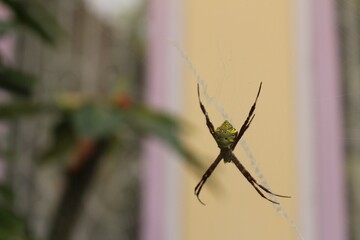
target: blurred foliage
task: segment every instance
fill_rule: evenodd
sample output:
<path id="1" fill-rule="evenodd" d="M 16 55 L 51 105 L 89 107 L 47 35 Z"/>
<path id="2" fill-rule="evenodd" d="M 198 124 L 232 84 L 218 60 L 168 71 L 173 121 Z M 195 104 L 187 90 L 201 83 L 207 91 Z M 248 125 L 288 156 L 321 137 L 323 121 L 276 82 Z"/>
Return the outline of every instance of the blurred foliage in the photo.
<path id="1" fill-rule="evenodd" d="M 18 96 L 29 97 L 31 96 L 32 88 L 34 87 L 35 81 L 34 77 L 32 75 L 28 74 L 16 69 L 7 67 L 1 67 L 0 70 L 0 88 L 4 89 Z"/>
<path id="2" fill-rule="evenodd" d="M 2 0 L 2 7 L 6 6 L 13 16 L 5 20 L 1 20 L 0 25 L 0 38 L 5 37 L 6 35 L 15 31 L 19 31 L 26 29 L 32 32 L 41 39 L 50 44 L 54 45 L 59 34 L 61 32 L 59 27 L 54 20 L 38 3 L 34 1 Z M 36 82 L 35 77 L 19 69 L 7 66 L 0 55 L 0 88 L 4 91 L 12 95 L 13 100 L 1 103 L 0 108 L 0 119 L 10 119 L 40 112 L 49 109 L 43 106 L 32 104 L 29 100 Z M 0 186 L 0 239 L 13 240 L 29 240 L 33 239 L 27 228 L 26 220 L 21 214 L 17 212 L 14 206 L 15 197 L 10 185 L 3 183 Z M 19 96 L 25 100 L 17 100 Z"/>
<path id="3" fill-rule="evenodd" d="M 52 111 L 56 111 L 57 110 L 55 106 L 31 103 L 32 102 L 14 100 L 14 101 L 9 102 L 1 104 L 0 105 L 0 119 L 3 120 L 9 120 L 16 119 L 37 114 L 43 113 L 48 113 Z"/>
<path id="4" fill-rule="evenodd" d="M 55 126 L 53 132 L 53 142 L 46 151 L 43 160 L 61 156 L 61 155 L 70 151 L 77 145 L 74 144 L 82 139 L 93 139 L 110 138 L 119 143 L 123 143 L 123 138 L 131 132 L 135 134 L 140 139 L 149 135 L 157 137 L 174 149 L 181 155 L 191 164 L 196 167 L 200 167 L 199 163 L 190 151 L 181 142 L 179 136 L 181 132 L 181 123 L 173 117 L 162 112 L 155 111 L 145 106 L 133 104 L 129 105 L 124 105 L 124 101 L 129 97 L 124 94 L 120 99 L 101 102 L 88 100 L 70 106 L 66 100 L 65 103 L 59 102 L 56 107 L 59 108 L 55 112 L 59 112 L 58 122 Z M 36 113 L 51 108 L 43 106 L 34 105 L 27 111 L 23 111 L 24 116 L 32 110 Z M 15 112 L 6 117 L 17 116 Z M 0 106 L 0 118 L 2 118 L 2 110 Z M 125 143 L 131 146 L 134 143 Z M 24 105 L 24 109 L 28 108 Z"/>
<path id="5" fill-rule="evenodd" d="M 69 208 L 64 210 L 69 202 L 68 196 L 63 196 L 62 201 L 60 199 L 59 214 L 54 218 L 63 218 L 61 211 L 67 211 L 74 214 L 78 213 L 77 205 L 73 202 L 80 202 L 92 173 L 81 172 L 81 167 L 87 171 L 86 164 L 98 161 L 109 149 L 107 145 L 117 144 L 122 147 L 139 148 L 138 144 L 140 140 L 147 136 L 154 136 L 159 138 L 183 157 L 187 162 L 196 168 L 200 167 L 199 161 L 192 154 L 182 143 L 179 137 L 182 124 L 175 118 L 165 113 L 153 110 L 143 105 L 134 103 L 128 94 L 124 93 L 117 94 L 113 97 L 104 100 L 92 99 L 87 99 L 80 94 L 70 95 L 48 102 L 35 102 L 31 97 L 38 80 L 33 76 L 16 68 L 6 66 L 1 58 L 0 63 L 0 88 L 12 97 L 7 101 L 0 103 L 0 120 L 5 121 L 21 120 L 41 114 L 50 114 L 56 118 L 52 131 L 53 140 L 37 160 L 43 164 L 51 160 L 60 159 L 68 153 L 77 153 L 81 160 L 74 158 L 81 163 L 73 173 L 67 175 L 69 184 L 74 178 L 81 177 L 83 181 L 82 185 L 68 185 L 68 193 L 74 192 L 78 193 L 78 199 L 70 198 L 73 203 Z M 16 31 L 28 30 L 34 35 L 49 45 L 55 45 L 62 34 L 62 30 L 51 15 L 37 2 L 33 0 L 22 1 L 16 0 L 2 0 L 3 5 L 9 8 L 12 13 L 11 19 L 0 21 L 0 38 L 11 32 Z M 14 196 L 10 187 L 3 184 L 0 188 L 0 239 L 15 240 L 31 239 L 27 230 L 25 218 L 16 212 L 13 205 Z M 64 232 L 64 236 L 71 236 L 71 227 L 52 226 L 58 231 Z M 137 142 L 131 142 L 126 137 L 129 132 L 138 137 Z M 77 216 L 71 216 L 73 222 Z M 62 221 L 55 219 L 54 223 Z"/>
<path id="6" fill-rule="evenodd" d="M 10 187 L 4 184 L 0 184 L 0 239 L 13 240 L 25 240 L 25 239 L 29 240 L 33 239 L 29 235 L 27 229 L 26 223 L 24 219 L 20 215 L 15 212 L 13 205 L 14 199 L 14 195 Z"/>
<path id="7" fill-rule="evenodd" d="M 4 34 L 15 30 L 19 30 L 26 29 L 34 33 L 35 36 L 37 36 L 46 42 L 53 45 L 57 42 L 59 37 L 62 33 L 61 29 L 55 20 L 38 1 L 34 0 L 1 0 L 4 5 L 8 7 L 12 11 L 13 16 L 10 20 L 4 21 L 0 24 L 0 36 Z"/>

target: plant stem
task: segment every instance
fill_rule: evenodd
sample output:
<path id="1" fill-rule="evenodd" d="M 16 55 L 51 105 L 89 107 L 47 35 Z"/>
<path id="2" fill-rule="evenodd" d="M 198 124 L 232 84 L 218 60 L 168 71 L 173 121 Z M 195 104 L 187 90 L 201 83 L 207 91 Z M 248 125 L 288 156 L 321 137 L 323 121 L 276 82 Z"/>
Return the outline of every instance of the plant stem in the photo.
<path id="1" fill-rule="evenodd" d="M 83 209 L 84 203 L 83 203 L 85 195 L 94 177 L 99 161 L 108 147 L 110 141 L 104 139 L 100 140 L 96 140 L 87 154 L 82 154 L 82 159 L 76 159 L 82 163 L 80 167 L 67 173 L 65 187 L 51 225 L 47 240 L 68 240 L 72 237 L 76 224 Z"/>

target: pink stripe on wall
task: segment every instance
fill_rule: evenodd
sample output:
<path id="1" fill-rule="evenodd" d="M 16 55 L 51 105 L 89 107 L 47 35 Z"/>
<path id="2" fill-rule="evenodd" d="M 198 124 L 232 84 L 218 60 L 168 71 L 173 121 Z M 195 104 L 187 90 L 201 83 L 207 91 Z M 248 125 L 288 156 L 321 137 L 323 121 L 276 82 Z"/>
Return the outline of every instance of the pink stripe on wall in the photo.
<path id="1" fill-rule="evenodd" d="M 314 34 L 313 32 L 313 52 L 315 95 L 315 108 L 316 130 L 317 167 L 318 185 L 317 190 L 318 208 L 318 239 L 323 240 L 343 240 L 347 239 L 345 197 L 344 168 L 345 161 L 344 156 L 342 109 L 339 96 L 341 96 L 341 84 L 338 46 L 337 27 L 336 2 L 329 0 L 315 0 L 313 3 Z"/>
<path id="2" fill-rule="evenodd" d="M 165 240 L 163 227 L 164 205 L 164 160 L 166 154 L 161 144 L 153 139 L 149 139 L 145 145 L 142 167 L 142 176 L 141 217 L 141 227 L 140 240 Z M 167 5 L 167 0 L 151 0 L 148 3 L 147 31 L 148 29 L 147 40 L 147 48 L 148 52 L 147 59 L 147 73 L 145 87 L 146 103 L 151 106 L 157 109 L 164 109 L 164 102 L 166 91 L 166 78 L 166 68 L 165 64 L 166 48 L 164 45 L 164 40 L 166 35 Z"/>

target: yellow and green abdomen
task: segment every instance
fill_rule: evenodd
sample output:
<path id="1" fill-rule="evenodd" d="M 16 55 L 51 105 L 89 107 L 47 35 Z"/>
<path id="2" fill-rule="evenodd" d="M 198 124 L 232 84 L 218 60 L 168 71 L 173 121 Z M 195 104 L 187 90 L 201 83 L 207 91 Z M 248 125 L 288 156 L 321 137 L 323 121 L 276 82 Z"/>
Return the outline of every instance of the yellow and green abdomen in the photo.
<path id="1" fill-rule="evenodd" d="M 236 137 L 238 132 L 237 131 L 227 120 L 225 120 L 222 125 L 215 130 L 215 139 L 220 149 L 230 149 Z"/>

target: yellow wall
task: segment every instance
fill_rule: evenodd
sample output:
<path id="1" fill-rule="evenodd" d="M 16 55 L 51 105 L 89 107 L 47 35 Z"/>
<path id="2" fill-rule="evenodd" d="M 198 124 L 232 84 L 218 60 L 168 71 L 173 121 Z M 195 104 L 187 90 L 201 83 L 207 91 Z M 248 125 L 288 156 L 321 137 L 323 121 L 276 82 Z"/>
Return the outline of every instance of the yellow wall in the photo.
<path id="1" fill-rule="evenodd" d="M 297 223 L 297 187 L 295 166 L 293 69 L 292 26 L 291 6 L 289 1 L 231 0 L 214 1 L 210 0 L 188 0 L 184 2 L 183 31 L 185 42 L 185 49 L 199 73 L 208 84 L 208 94 L 218 100 L 230 115 L 238 128 L 243 123 L 254 100 L 259 83 L 263 81 L 263 87 L 256 111 L 256 116 L 245 137 L 266 179 L 275 193 L 292 195 L 292 199 L 279 199 L 283 207 Z M 202 200 L 208 205 L 203 206 L 198 202 L 193 192 L 195 186 L 202 177 L 190 171 L 184 171 L 183 194 L 184 209 L 183 216 L 183 239 L 189 240 L 236 239 L 297 239 L 287 221 L 274 211 L 273 205 L 260 197 L 233 164 L 220 163 L 218 167 L 205 185 L 201 193 Z M 199 154 L 208 167 L 219 153 L 214 141 L 206 128 L 204 117 L 201 112 L 196 97 L 196 82 L 188 68 L 184 67 L 186 79 L 185 89 L 186 97 L 184 116 L 192 125 L 192 133 L 188 141 Z M 219 126 L 223 120 L 219 113 L 203 99 L 214 125 Z M 257 178 L 246 155 L 239 145 L 235 152 L 238 157 L 249 170 Z"/>

